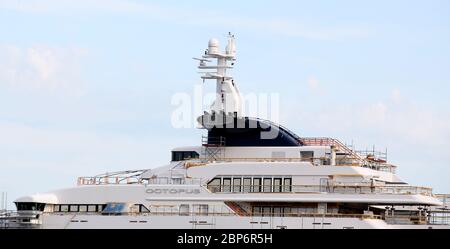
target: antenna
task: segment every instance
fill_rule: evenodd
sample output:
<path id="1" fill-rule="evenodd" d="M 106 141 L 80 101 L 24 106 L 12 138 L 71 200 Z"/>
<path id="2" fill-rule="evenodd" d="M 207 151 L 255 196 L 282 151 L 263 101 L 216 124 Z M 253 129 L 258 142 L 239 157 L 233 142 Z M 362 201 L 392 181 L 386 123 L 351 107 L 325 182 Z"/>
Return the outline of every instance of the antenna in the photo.
<path id="1" fill-rule="evenodd" d="M 235 61 L 236 61 L 236 52 L 235 37 L 229 31 L 228 36 L 228 42 L 225 51 L 221 51 L 219 41 L 214 38 L 210 39 L 208 43 L 208 47 L 205 51 L 205 54 L 200 58 L 192 58 L 200 62 L 198 68 L 200 71 L 203 82 L 207 80 L 216 80 L 216 99 L 211 107 L 212 112 L 221 113 L 219 112 L 230 113 L 241 113 L 241 99 L 240 94 L 233 79 L 233 77 L 228 74 L 227 70 L 232 69 Z"/>

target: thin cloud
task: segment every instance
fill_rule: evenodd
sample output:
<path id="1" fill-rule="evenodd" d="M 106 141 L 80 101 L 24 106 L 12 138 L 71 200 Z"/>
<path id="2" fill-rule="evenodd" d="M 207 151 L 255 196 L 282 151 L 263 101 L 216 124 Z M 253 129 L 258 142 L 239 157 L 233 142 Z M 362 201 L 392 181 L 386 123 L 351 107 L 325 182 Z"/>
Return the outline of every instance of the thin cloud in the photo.
<path id="1" fill-rule="evenodd" d="M 0 84 L 21 88 L 34 89 L 44 89 L 48 90 L 65 89 L 73 90 L 79 86 L 81 82 L 81 58 L 87 55 L 87 50 L 79 48 L 51 47 L 42 45 L 38 45 L 29 47 L 21 47 L 13 45 L 0 45 Z"/>
<path id="2" fill-rule="evenodd" d="M 354 26 L 327 26 L 311 24 L 292 19 L 274 18 L 269 17 L 265 18 L 255 18 L 243 16 L 224 15 L 223 13 L 205 9 L 201 10 L 195 9 L 168 7 L 149 3 L 121 0 L 97 0 L 93 1 L 85 0 L 22 0 L 20 1 L 11 1 L 5 2 L 0 5 L 1 9 L 21 12 L 60 15 L 66 16 L 77 13 L 92 14 L 105 14 L 142 16 L 155 20 L 182 25 L 186 25 L 221 28 L 229 30 L 244 29 L 260 32 L 314 40 L 336 40 L 364 38 L 370 35 L 370 30 L 364 27 Z"/>

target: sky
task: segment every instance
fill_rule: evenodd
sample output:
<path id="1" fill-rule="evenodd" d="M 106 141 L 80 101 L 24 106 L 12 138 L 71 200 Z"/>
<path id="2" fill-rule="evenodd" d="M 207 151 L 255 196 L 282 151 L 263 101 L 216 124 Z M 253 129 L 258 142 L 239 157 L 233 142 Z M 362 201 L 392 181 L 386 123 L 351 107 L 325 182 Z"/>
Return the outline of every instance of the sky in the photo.
<path id="1" fill-rule="evenodd" d="M 415 1 L 281 1 L 212 1 L 68 0 L 0 0 L 0 192 L 7 192 L 9 202 L 23 195 L 76 185 L 76 177 L 130 169 L 154 168 L 170 161 L 170 148 L 189 145 L 199 145 L 204 131 L 194 128 L 175 129 L 171 124 L 171 114 L 175 108 L 170 99 L 178 92 L 193 93 L 195 85 L 202 84 L 196 69 L 197 63 L 191 59 L 202 54 L 210 37 L 216 37 L 224 43 L 228 31 L 236 35 L 237 61 L 233 74 L 241 93 L 277 93 L 280 97 L 280 123 L 302 136 L 333 137 L 362 149 L 375 147 L 381 150 L 388 149 L 388 160 L 398 166 L 397 174 L 410 184 L 433 187 L 436 193 L 450 193 L 450 38 L 450 2 L 445 0 Z"/>

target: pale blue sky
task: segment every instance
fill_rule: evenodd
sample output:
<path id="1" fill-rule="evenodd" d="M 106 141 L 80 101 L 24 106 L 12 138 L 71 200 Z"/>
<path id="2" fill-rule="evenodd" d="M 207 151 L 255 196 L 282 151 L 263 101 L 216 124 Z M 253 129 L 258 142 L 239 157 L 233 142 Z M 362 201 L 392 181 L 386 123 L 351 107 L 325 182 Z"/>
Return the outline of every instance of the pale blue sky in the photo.
<path id="1" fill-rule="evenodd" d="M 211 36 L 223 39 L 229 30 L 237 36 L 238 62 L 233 74 L 242 92 L 280 93 L 282 123 L 302 136 L 329 136 L 348 142 L 353 141 L 358 148 L 370 147 L 374 144 L 381 149 L 388 148 L 390 161 L 399 165 L 399 176 L 412 184 L 433 186 L 436 192 L 450 192 L 450 97 L 450 3 L 446 1 L 223 1 L 134 1 L 118 0 L 70 1 L 52 0 L 30 1 L 0 0 L 0 191 L 8 191 L 10 199 L 30 193 L 75 185 L 76 177 L 126 169 L 151 168 L 168 162 L 172 146 L 198 145 L 203 131 L 195 129 L 173 129 L 170 123 L 171 97 L 176 92 L 193 92 L 193 85 L 200 82 L 192 56 L 200 56 Z"/>

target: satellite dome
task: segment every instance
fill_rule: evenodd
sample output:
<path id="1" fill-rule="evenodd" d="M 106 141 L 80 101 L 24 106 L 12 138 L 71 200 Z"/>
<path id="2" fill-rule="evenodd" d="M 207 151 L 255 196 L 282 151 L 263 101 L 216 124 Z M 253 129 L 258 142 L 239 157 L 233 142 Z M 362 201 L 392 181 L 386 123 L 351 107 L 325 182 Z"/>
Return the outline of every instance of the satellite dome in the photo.
<path id="1" fill-rule="evenodd" d="M 215 38 L 211 38 L 209 41 L 208 46 L 211 47 L 219 47 L 219 41 Z"/>

